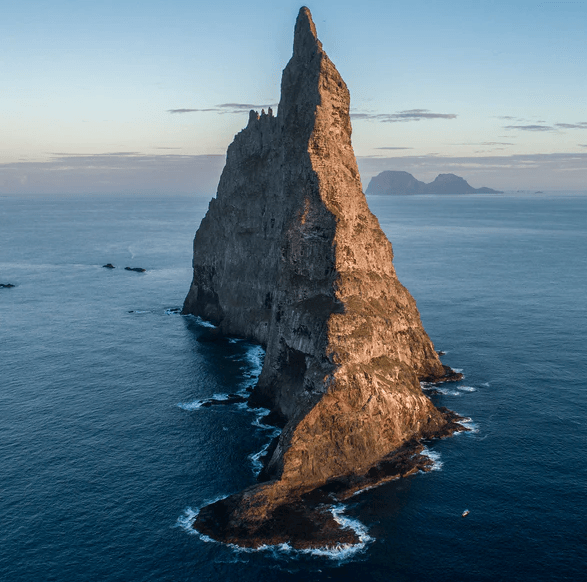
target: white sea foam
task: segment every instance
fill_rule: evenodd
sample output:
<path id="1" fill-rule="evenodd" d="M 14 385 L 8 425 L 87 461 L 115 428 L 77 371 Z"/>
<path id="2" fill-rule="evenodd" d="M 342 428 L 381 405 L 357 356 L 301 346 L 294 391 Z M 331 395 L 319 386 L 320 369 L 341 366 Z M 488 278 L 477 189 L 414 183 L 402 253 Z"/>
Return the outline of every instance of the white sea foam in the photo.
<path id="1" fill-rule="evenodd" d="M 164 313 L 167 315 L 181 315 L 181 309 L 179 308 L 167 308 L 169 309 L 165 309 Z"/>
<path id="2" fill-rule="evenodd" d="M 469 386 L 457 386 L 458 390 L 466 392 L 475 392 L 477 389 L 475 387 Z"/>
<path id="3" fill-rule="evenodd" d="M 346 508 L 343 504 L 331 507 L 331 512 L 335 521 L 344 528 L 351 529 L 359 539 L 359 542 L 355 544 L 339 544 L 333 548 L 318 548 L 299 550 L 300 553 L 324 557 L 338 561 L 344 561 L 352 557 L 365 548 L 369 542 L 373 541 L 372 537 L 368 535 L 367 529 L 359 520 L 343 515 Z"/>
<path id="4" fill-rule="evenodd" d="M 193 529 L 193 524 L 198 515 L 199 511 L 195 511 L 190 508 L 192 507 L 187 507 L 182 515 L 178 517 L 176 522 L 176 526 L 181 528 L 188 533 L 197 535 L 199 533 Z"/>
<path id="5" fill-rule="evenodd" d="M 280 428 L 267 424 L 263 424 L 262 419 L 270 413 L 270 410 L 263 408 L 253 410 L 256 412 L 256 416 L 251 424 L 257 428 L 262 430 L 269 431 L 268 437 L 270 440 L 263 446 L 261 450 L 248 456 L 248 457 L 252 464 L 252 468 L 255 475 L 259 474 L 263 467 L 263 464 L 260 459 L 266 452 L 274 438 L 278 437 L 282 431 Z"/>
<path id="6" fill-rule="evenodd" d="M 459 423 L 469 429 L 469 431 L 464 431 L 456 434 L 476 434 L 479 432 L 479 428 L 477 424 L 470 418 L 469 417 L 467 418 L 463 418 L 465 419 L 459 421 Z"/>
<path id="7" fill-rule="evenodd" d="M 432 467 L 429 469 L 433 471 L 438 471 L 442 470 L 443 463 L 441 460 L 441 456 L 439 452 L 432 450 L 425 446 L 420 454 L 427 457 L 433 461 Z"/>
<path id="8" fill-rule="evenodd" d="M 247 351 L 245 356 L 245 360 L 250 364 L 251 368 L 249 374 L 252 376 L 258 377 L 261 373 L 264 361 L 265 355 L 265 350 L 261 346 L 257 345 L 251 345 Z"/>
<path id="9" fill-rule="evenodd" d="M 454 396 L 459 396 L 462 394 L 458 390 L 450 389 L 445 386 L 437 384 L 433 382 L 420 382 L 420 386 L 422 390 L 429 390 L 429 391 L 433 390 L 443 395 Z"/>
<path id="10" fill-rule="evenodd" d="M 253 409 L 256 414 L 256 418 L 251 424 L 256 427 L 265 430 L 269 430 L 275 433 L 276 437 L 281 431 L 281 429 L 275 427 L 275 426 L 263 423 L 263 419 L 270 413 L 270 410 L 265 408 Z"/>
<path id="11" fill-rule="evenodd" d="M 243 374 L 245 378 L 241 385 L 243 390 L 247 392 L 247 388 L 251 388 L 255 385 L 262 370 L 265 355 L 265 351 L 260 345 L 249 345 L 243 357 L 243 359 L 246 364 L 246 369 Z"/>
<path id="12" fill-rule="evenodd" d="M 195 318 L 198 324 L 203 327 L 212 328 L 217 328 L 217 326 L 208 321 L 205 320 L 198 316 L 195 317 Z"/>
<path id="13" fill-rule="evenodd" d="M 251 345 L 246 351 L 242 359 L 247 363 L 247 371 L 243 373 L 245 379 L 241 384 L 239 390 L 231 394 L 220 394 L 216 393 L 209 397 L 186 403 L 178 403 L 177 406 L 183 410 L 192 411 L 200 409 L 207 403 L 211 401 L 225 401 L 230 399 L 233 394 L 243 397 L 247 397 L 249 393 L 249 388 L 255 385 L 262 368 L 265 352 L 261 346 L 255 345 Z M 270 412 L 266 409 L 255 409 L 256 417 L 252 424 L 263 429 L 269 428 L 273 429 L 276 427 L 270 427 L 261 424 L 260 419 Z M 242 410 L 249 410 L 247 402 L 235 402 L 236 407 Z M 208 327 L 215 327 L 207 322 L 201 324 Z"/>
<path id="14" fill-rule="evenodd" d="M 435 389 L 443 395 L 452 396 L 460 396 L 463 394 L 457 390 L 455 390 L 444 387 L 435 386 Z"/>
<path id="15" fill-rule="evenodd" d="M 226 401 L 231 397 L 227 394 L 219 394 L 215 393 L 210 397 L 202 399 L 197 400 L 193 402 L 187 403 L 178 403 L 177 406 L 182 409 L 189 411 L 196 410 L 202 408 L 204 404 L 211 400 L 220 401 Z"/>
<path id="16" fill-rule="evenodd" d="M 270 441 L 265 445 L 264 445 L 262 449 L 256 453 L 251 454 L 247 457 L 252 462 L 253 471 L 256 476 L 260 473 L 263 468 L 263 464 L 261 458 L 267 451 L 272 441 Z"/>
<path id="17" fill-rule="evenodd" d="M 202 407 L 203 401 L 199 400 L 194 402 L 188 403 L 178 403 L 177 406 L 182 409 L 187 411 L 191 411 L 199 409 Z"/>
<path id="18" fill-rule="evenodd" d="M 379 487 L 385 483 L 377 483 L 374 485 L 367 486 L 356 491 L 350 495 L 350 497 L 354 497 L 362 493 Z"/>
<path id="19" fill-rule="evenodd" d="M 177 518 L 176 527 L 180 527 L 191 535 L 199 535 L 200 539 L 207 542 L 214 542 L 216 541 L 200 533 L 192 527 L 199 514 L 201 507 L 194 511 L 189 505 L 184 511 L 184 513 Z M 210 505 L 228 497 L 228 495 L 221 495 L 203 504 L 202 507 Z"/>

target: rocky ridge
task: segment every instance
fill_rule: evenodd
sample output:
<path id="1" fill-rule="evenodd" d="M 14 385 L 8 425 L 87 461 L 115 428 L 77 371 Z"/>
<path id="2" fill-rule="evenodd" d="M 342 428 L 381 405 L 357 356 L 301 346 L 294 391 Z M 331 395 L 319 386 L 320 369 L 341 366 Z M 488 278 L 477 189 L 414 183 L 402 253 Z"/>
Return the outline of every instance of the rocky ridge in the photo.
<path id="1" fill-rule="evenodd" d="M 459 194 L 482 193 L 503 193 L 499 191 L 486 187 L 476 188 L 471 187 L 465 179 L 454 174 L 450 173 L 438 175 L 433 182 L 427 184 L 417 179 L 409 173 L 404 171 L 394 171 L 388 170 L 381 173 L 371 179 L 366 191 L 367 194 L 384 195 L 427 194 Z"/>
<path id="2" fill-rule="evenodd" d="M 335 521 L 323 504 L 335 494 L 339 499 L 362 486 L 402 476 L 427 465 L 421 454 L 421 439 L 447 435 L 462 428 L 453 412 L 436 409 L 420 388 L 419 380 L 440 381 L 460 377 L 441 363 L 421 323 L 414 299 L 397 279 L 392 262 L 392 248 L 366 203 L 352 146 L 348 89 L 319 42 L 309 9 L 301 8 L 295 26 L 293 55 L 283 73 L 278 114 L 251 111 L 247 127 L 237 135 L 229 147 L 216 198 L 212 200 L 194 240 L 194 276 L 182 313 L 198 315 L 218 325 L 221 333 L 252 339 L 266 347 L 265 363 L 249 404 L 270 408 L 273 421 L 284 429 L 270 449 L 261 477 L 266 481 L 202 509 L 193 527 L 218 540 L 252 547 L 289 541 L 295 548 L 354 543 L 356 536 Z"/>

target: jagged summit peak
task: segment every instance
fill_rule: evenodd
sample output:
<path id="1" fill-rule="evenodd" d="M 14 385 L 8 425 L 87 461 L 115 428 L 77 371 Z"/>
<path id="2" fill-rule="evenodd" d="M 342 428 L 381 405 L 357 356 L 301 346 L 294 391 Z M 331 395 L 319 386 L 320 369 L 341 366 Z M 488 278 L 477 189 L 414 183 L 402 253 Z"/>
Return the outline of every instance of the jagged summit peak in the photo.
<path id="1" fill-rule="evenodd" d="M 321 49 L 322 45 L 317 36 L 317 32 L 310 11 L 306 6 L 301 6 L 296 22 L 294 34 L 294 48 L 293 52 L 294 56 L 302 56 L 312 52 L 317 48 Z"/>

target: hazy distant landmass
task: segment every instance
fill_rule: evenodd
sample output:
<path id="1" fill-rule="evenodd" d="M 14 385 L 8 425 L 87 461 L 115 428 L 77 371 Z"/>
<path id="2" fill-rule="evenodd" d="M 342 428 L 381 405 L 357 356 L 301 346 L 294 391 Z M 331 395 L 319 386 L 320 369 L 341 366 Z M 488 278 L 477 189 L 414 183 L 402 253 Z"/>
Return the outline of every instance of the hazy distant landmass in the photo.
<path id="1" fill-rule="evenodd" d="M 450 173 L 438 175 L 433 182 L 427 184 L 418 180 L 408 172 L 402 171 L 384 171 L 371 179 L 365 194 L 403 195 L 412 194 L 458 194 L 481 193 L 503 193 L 487 187 L 474 188 L 463 178 Z"/>

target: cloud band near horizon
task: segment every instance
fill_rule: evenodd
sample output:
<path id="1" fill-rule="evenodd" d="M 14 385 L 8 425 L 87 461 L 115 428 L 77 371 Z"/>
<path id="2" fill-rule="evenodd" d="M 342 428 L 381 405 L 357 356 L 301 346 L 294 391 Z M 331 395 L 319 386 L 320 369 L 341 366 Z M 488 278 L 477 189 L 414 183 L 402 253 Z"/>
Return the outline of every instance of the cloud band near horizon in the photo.
<path id="1" fill-rule="evenodd" d="M 148 155 L 135 152 L 111 152 L 97 155 L 70 154 L 58 153 L 46 162 L 31 162 L 25 161 L 0 164 L 0 194 L 9 195 L 115 193 L 181 193 L 213 196 L 225 162 L 225 155 L 207 155 L 167 154 Z M 421 155 L 403 155 L 394 157 L 376 156 L 358 156 L 358 162 L 365 189 L 371 177 L 385 170 L 401 170 L 411 172 L 419 179 L 431 181 L 440 173 L 455 173 L 462 176 L 474 187 L 486 186 L 502 190 L 532 189 L 585 191 L 587 182 L 587 151 L 575 153 L 537 154 L 454 157 L 435 154 Z M 587 144 L 578 144 L 578 147 L 585 148 Z"/>

